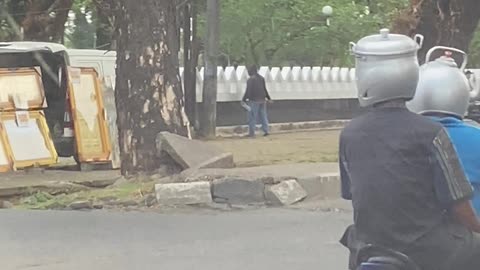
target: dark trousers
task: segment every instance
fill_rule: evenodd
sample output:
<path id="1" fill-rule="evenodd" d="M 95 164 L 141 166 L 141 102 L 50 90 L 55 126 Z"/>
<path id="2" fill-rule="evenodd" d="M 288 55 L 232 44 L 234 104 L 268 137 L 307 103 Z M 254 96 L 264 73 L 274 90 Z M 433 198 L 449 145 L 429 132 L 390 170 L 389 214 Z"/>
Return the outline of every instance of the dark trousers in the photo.
<path id="1" fill-rule="evenodd" d="M 458 224 L 446 224 L 438 227 L 417 241 L 409 248 L 405 252 L 408 256 L 420 266 L 422 270 L 475 270 L 480 269 L 480 234 L 475 233 Z"/>
<path id="2" fill-rule="evenodd" d="M 480 269 L 480 234 L 474 233 L 459 224 L 443 224 L 434 229 L 426 235 L 410 245 L 407 249 L 398 251 L 406 254 L 412 260 L 423 270 L 476 270 Z M 349 269 L 353 270 L 357 267 L 356 262 L 356 255 L 359 249 L 366 245 L 365 241 L 360 241 L 354 226 L 350 226 L 347 230 L 342 238 L 341 243 L 350 250 L 350 256 Z"/>

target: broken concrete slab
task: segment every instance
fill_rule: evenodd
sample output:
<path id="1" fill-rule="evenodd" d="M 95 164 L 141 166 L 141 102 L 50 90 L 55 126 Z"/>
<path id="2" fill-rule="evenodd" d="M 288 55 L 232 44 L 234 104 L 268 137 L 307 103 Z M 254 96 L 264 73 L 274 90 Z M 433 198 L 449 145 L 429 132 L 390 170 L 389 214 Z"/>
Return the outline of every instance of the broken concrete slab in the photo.
<path id="1" fill-rule="evenodd" d="M 232 168 L 234 167 L 234 163 L 233 156 L 231 153 L 221 153 L 223 154 L 219 154 L 212 158 L 203 162 L 195 168 L 201 169 L 212 168 Z"/>
<path id="2" fill-rule="evenodd" d="M 272 194 L 276 200 L 273 201 L 274 205 L 279 203 L 282 205 L 291 205 L 304 199 L 307 197 L 307 193 L 297 181 L 292 179 L 293 180 L 287 180 L 275 185 L 271 186 L 267 188 L 268 192 Z"/>
<path id="3" fill-rule="evenodd" d="M 211 188 L 209 182 L 195 182 L 193 183 L 179 183 L 157 184 L 155 186 L 156 197 L 159 204 L 168 205 L 179 205 L 202 204 L 207 204 L 212 202 Z"/>
<path id="4" fill-rule="evenodd" d="M 193 168 L 234 168 L 233 155 L 225 152 L 211 145 L 201 141 L 193 140 L 174 134 L 167 132 L 162 132 L 157 135 L 156 141 L 157 149 L 157 154 L 161 155 L 164 151 L 184 169 Z"/>
<path id="5" fill-rule="evenodd" d="M 265 197 L 264 192 L 265 186 L 263 182 L 257 180 L 251 181 L 242 179 L 230 178 L 224 179 L 218 179 L 213 181 L 212 186 L 212 195 L 215 202 L 222 203 L 227 203 L 232 205 L 259 204 L 265 204 Z"/>
<path id="6" fill-rule="evenodd" d="M 298 183 L 307 191 L 308 195 L 308 199 L 332 199 L 340 197 L 340 179 L 338 174 L 323 174 L 319 175 L 297 178 Z"/>

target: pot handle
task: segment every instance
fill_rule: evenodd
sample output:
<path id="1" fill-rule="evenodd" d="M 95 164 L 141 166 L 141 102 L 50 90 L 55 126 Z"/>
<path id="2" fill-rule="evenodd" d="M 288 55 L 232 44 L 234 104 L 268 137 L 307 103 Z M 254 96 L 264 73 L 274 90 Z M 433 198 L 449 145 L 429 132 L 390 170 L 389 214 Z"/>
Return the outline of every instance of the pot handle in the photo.
<path id="1" fill-rule="evenodd" d="M 468 62 L 468 58 L 467 54 L 463 51 L 455 48 L 443 46 L 436 46 L 432 48 L 427 52 L 427 53 L 425 62 L 427 63 L 431 61 L 431 59 L 430 59 L 433 52 L 439 50 L 450 51 L 459 53 L 463 56 L 463 60 L 461 66 L 460 65 L 460 70 L 463 71 L 466 67 Z"/>
<path id="2" fill-rule="evenodd" d="M 351 55 L 354 55 L 354 50 L 356 46 L 356 43 L 352 42 L 349 42 L 349 50 Z"/>
<path id="3" fill-rule="evenodd" d="M 475 73 L 471 73 L 470 76 L 467 76 L 468 82 L 471 89 L 470 90 L 470 101 L 473 102 L 477 100 L 480 96 L 480 86 L 477 80 L 476 79 L 476 75 Z"/>
<path id="4" fill-rule="evenodd" d="M 416 34 L 414 37 L 414 41 L 418 44 L 420 50 L 423 46 L 424 38 L 424 36 L 420 34 Z"/>

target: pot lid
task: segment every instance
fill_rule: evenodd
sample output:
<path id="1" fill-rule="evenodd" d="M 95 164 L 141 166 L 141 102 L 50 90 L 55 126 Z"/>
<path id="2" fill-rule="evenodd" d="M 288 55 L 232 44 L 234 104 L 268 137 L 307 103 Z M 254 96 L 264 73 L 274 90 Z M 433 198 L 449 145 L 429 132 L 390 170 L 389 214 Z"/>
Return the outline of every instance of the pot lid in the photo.
<path id="1" fill-rule="evenodd" d="M 358 43 L 353 46 L 352 50 L 355 54 L 364 55 L 377 55 L 381 56 L 392 55 L 396 55 L 409 53 L 417 51 L 421 47 L 415 41 L 407 36 L 398 34 L 391 34 L 389 29 L 381 29 L 379 34 L 367 36 L 359 40 Z"/>

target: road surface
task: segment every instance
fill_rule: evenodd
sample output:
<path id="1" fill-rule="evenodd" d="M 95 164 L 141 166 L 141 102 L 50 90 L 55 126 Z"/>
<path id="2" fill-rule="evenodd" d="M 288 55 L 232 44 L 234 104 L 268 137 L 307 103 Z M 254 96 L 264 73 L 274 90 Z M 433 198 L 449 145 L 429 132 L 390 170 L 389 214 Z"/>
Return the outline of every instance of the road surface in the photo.
<path id="1" fill-rule="evenodd" d="M 8 210 L 0 211 L 0 255 L 1 269 L 6 270 L 22 269 L 35 270 L 135 270 L 151 269 L 174 270 L 209 270 L 213 269 L 232 270 L 311 270 L 315 269 L 336 270 L 346 270 L 347 251 L 337 243 L 345 226 L 351 222 L 351 212 L 330 212 L 284 209 L 261 209 L 232 212 L 210 212 L 198 211 L 190 213 L 171 213 L 109 212 L 105 211 L 83 212 L 28 211 Z"/>

